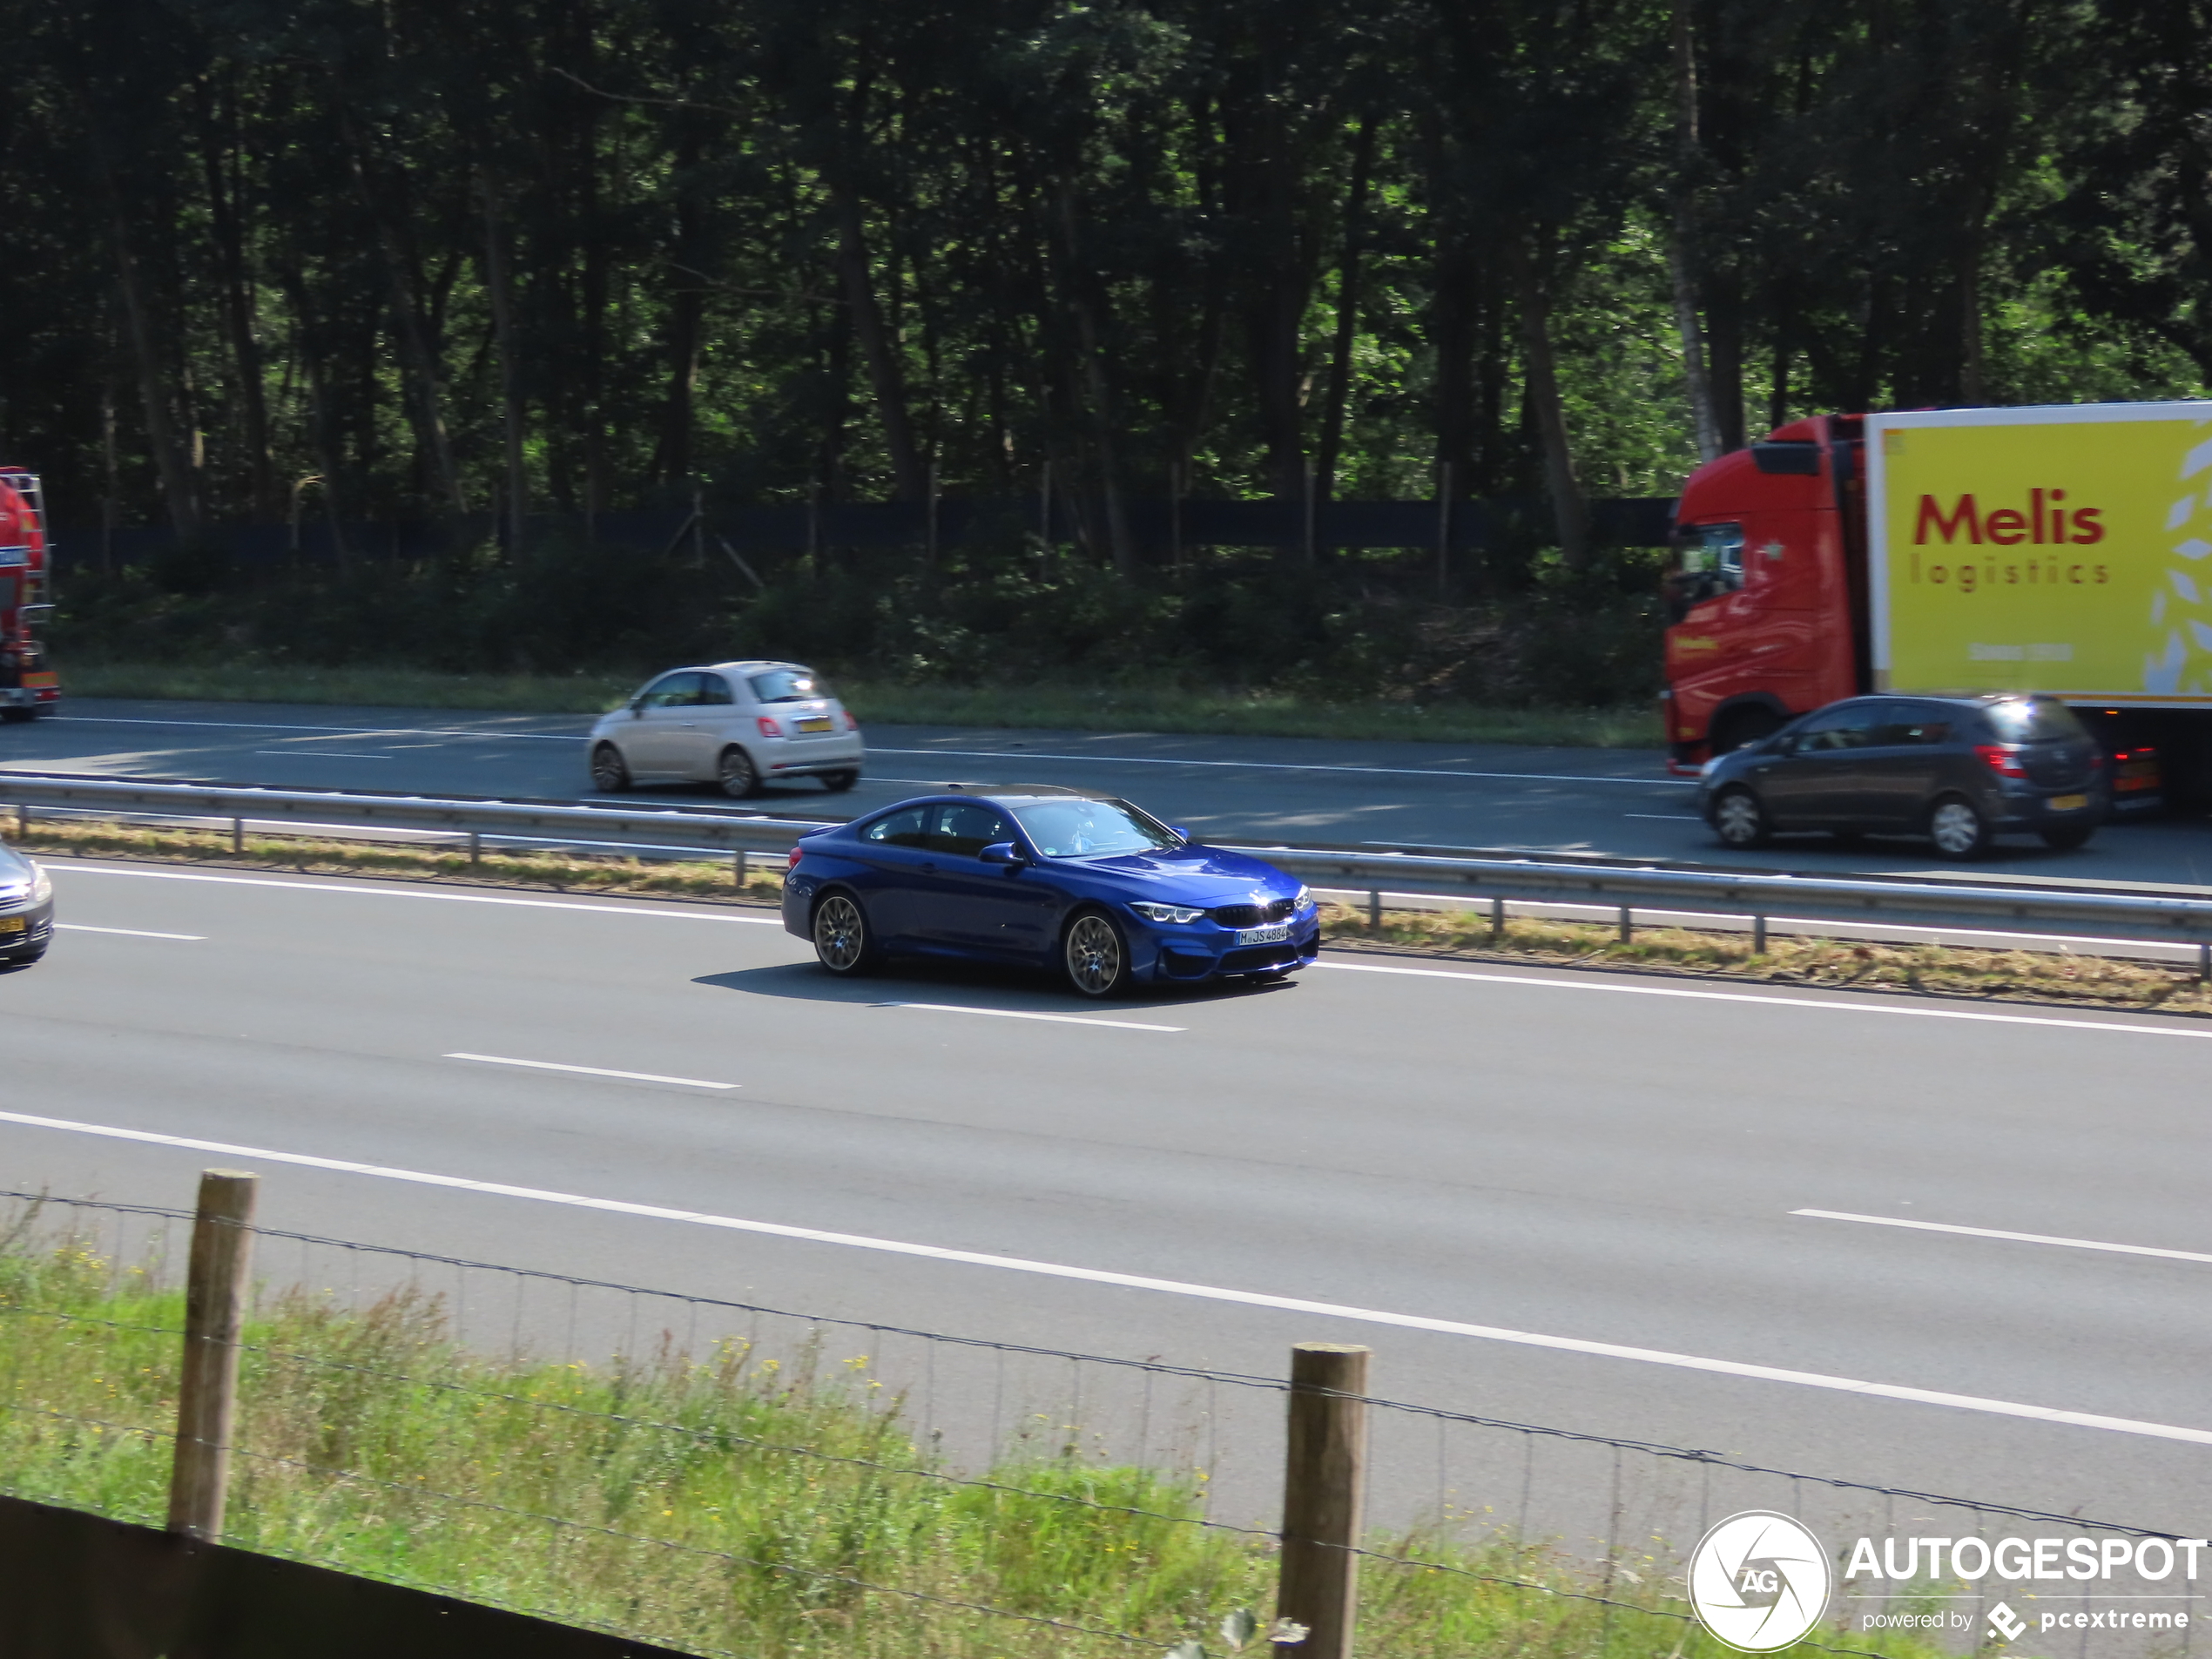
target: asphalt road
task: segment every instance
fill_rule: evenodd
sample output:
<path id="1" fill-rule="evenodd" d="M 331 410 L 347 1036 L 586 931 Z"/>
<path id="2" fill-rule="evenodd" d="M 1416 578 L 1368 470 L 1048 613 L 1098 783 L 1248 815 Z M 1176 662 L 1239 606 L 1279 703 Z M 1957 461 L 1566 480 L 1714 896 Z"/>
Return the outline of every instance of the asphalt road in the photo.
<path id="1" fill-rule="evenodd" d="M 1656 752 L 875 726 L 870 727 L 867 778 L 841 798 L 806 783 L 764 792 L 759 803 L 768 811 L 839 818 L 946 781 L 1028 782 L 1114 790 L 1204 837 L 1313 844 L 1585 852 L 1804 870 L 1921 870 L 1935 864 L 1925 845 L 1899 840 L 1841 850 L 1820 836 L 1790 838 L 1758 853 L 1729 854 L 1689 813 L 1689 785 L 1667 776 Z M 500 716 L 442 711 L 78 699 L 56 718 L 0 728 L 0 770 L 61 771 L 283 786 L 590 800 L 578 717 Z M 2031 842 L 2010 843 L 1976 871 L 2068 880 L 2212 887 L 2212 826 L 2163 821 L 2109 826 L 2086 849 L 2060 855 Z M 672 801 L 714 798 L 704 791 L 648 791 Z"/>
<path id="2" fill-rule="evenodd" d="M 1001 1341 L 1276 1376 L 1298 1339 L 1372 1344 L 1378 1393 L 1465 1413 L 1716 1450 L 1758 1463 L 2205 1534 L 2212 1460 L 2203 1082 L 2212 1029 L 2199 1023 L 1336 954 L 1288 988 L 1088 1006 L 1022 976 L 908 969 L 863 984 L 830 983 L 770 916 L 719 909 L 55 861 L 63 933 L 45 964 L 0 980 L 0 1185 L 176 1207 L 210 1163 L 260 1169 L 270 1226 Z M 1393 1419 L 1378 1475 L 1377 1514 L 1403 1518 L 1437 1503 L 1599 1541 L 1608 1530 L 1605 1463 L 1569 1446 Z M 1185 1390 L 1169 1414 L 1220 1464 L 1224 1503 L 1264 1520 L 1280 1403 L 1210 1404 Z M 1717 1494 L 1676 1464 L 1652 1472 L 1629 1522 L 1680 1539 Z M 948 1350 L 922 1410 L 972 1444 L 992 1385 Z M 1104 1394 L 1019 1406 L 1038 1423 L 1130 1418 Z M 933 1349 L 874 1344 L 916 1386 Z M 1821 1494 L 1770 1482 L 1770 1506 L 1813 1507 Z"/>

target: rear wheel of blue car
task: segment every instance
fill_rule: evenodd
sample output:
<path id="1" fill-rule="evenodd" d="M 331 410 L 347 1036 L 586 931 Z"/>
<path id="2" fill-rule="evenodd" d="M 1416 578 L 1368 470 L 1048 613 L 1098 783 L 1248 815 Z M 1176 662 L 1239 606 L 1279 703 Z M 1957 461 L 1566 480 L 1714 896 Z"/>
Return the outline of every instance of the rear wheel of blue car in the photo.
<path id="1" fill-rule="evenodd" d="M 812 933 L 819 961 L 832 973 L 847 977 L 863 972 L 874 964 L 877 954 L 866 918 L 857 900 L 843 892 L 835 892 L 824 898 L 815 910 Z"/>
<path id="2" fill-rule="evenodd" d="M 1128 952 L 1121 931 L 1110 917 L 1096 910 L 1080 912 L 1069 925 L 1064 939 L 1063 959 L 1069 981 L 1077 992 L 1089 997 L 1104 999 L 1124 988 L 1129 979 Z"/>

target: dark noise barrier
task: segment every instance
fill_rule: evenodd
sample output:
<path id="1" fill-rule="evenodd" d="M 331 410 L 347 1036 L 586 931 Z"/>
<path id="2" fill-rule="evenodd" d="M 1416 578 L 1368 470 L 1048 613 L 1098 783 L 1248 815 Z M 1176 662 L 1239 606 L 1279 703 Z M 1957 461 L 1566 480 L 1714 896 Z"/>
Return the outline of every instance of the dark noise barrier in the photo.
<path id="1" fill-rule="evenodd" d="M 12 1497 L 0 1496 L 0 1659 L 679 1659 L 675 1649 L 548 1622 L 509 1611 Z"/>

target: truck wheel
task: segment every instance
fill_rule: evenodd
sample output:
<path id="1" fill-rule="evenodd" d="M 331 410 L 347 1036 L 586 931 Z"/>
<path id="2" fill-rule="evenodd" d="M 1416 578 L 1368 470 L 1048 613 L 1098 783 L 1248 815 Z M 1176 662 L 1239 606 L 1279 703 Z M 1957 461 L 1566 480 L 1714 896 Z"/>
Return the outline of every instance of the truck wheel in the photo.
<path id="1" fill-rule="evenodd" d="M 0 710 L 0 719 L 10 724 L 20 723 L 29 723 L 36 718 L 37 713 L 35 707 L 22 707 L 11 705 Z"/>
<path id="2" fill-rule="evenodd" d="M 1751 849 L 1765 845 L 1771 833 L 1760 803 L 1749 789 L 1738 786 L 1725 790 L 1712 806 L 1712 826 L 1720 841 L 1733 849 Z"/>
<path id="3" fill-rule="evenodd" d="M 1977 858 L 1988 849 L 1993 837 L 1986 819 L 1971 801 L 1961 796 L 1949 795 L 1939 799 L 1932 809 L 1928 830 L 1939 854 L 1950 860 L 1965 860 Z"/>
<path id="4" fill-rule="evenodd" d="M 2076 825 L 2047 828 L 2040 832 L 2040 838 L 2047 846 L 2055 851 L 2074 851 L 2084 846 L 2092 837 L 2095 826 L 2088 825 Z"/>
<path id="5" fill-rule="evenodd" d="M 1711 752 L 1716 756 L 1730 752 L 1770 736 L 1780 728 L 1784 721 L 1769 709 L 1755 706 L 1738 709 L 1723 717 L 1714 727 L 1710 743 Z"/>

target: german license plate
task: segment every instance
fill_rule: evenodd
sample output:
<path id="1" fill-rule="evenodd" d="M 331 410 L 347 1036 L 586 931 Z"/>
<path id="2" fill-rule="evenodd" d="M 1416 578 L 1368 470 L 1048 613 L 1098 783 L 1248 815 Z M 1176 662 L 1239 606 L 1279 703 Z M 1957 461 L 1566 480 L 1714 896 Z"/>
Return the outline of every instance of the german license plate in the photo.
<path id="1" fill-rule="evenodd" d="M 833 721 L 828 717 L 810 717 L 801 718 L 796 722 L 796 730 L 801 733 L 823 733 L 831 732 L 833 728 Z"/>
<path id="2" fill-rule="evenodd" d="M 2088 805 L 2088 798 L 2083 794 L 2070 794 L 2052 798 L 2047 804 L 2049 809 L 2056 811 L 2071 811 L 2082 809 Z"/>
<path id="3" fill-rule="evenodd" d="M 27 931 L 28 919 L 23 916 L 0 917 L 0 934 L 19 934 Z"/>
<path id="4" fill-rule="evenodd" d="M 1236 944 L 1240 947 L 1275 943 L 1287 941 L 1291 934 L 1289 924 L 1276 925 L 1240 930 L 1236 936 Z"/>

